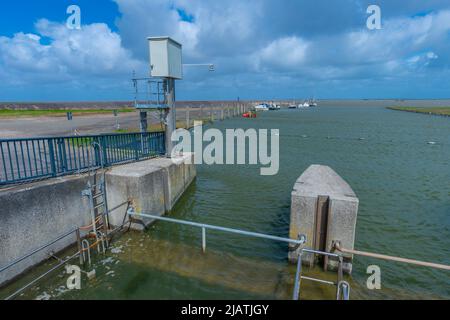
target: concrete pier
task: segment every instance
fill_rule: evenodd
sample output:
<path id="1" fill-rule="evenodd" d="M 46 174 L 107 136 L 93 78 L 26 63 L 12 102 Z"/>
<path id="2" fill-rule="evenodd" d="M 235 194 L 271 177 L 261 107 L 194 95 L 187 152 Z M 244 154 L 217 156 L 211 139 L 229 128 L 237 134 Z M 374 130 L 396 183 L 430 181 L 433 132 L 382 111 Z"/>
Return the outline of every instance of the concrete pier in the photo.
<path id="1" fill-rule="evenodd" d="M 297 238 L 300 233 L 307 236 L 306 247 L 322 251 L 331 252 L 335 241 L 339 241 L 342 247 L 354 249 L 355 233 L 359 201 L 351 187 L 334 171 L 330 167 L 318 165 L 312 165 L 299 177 L 294 186 L 292 194 L 290 230 L 290 238 Z M 338 264 L 337 260 L 330 258 L 326 259 L 310 254 L 303 254 L 302 262 L 310 267 L 320 262 L 326 270 L 335 270 Z M 350 274 L 352 270 L 352 256 L 347 256 L 344 260 L 343 268 L 345 272 Z M 289 261 L 297 262 L 299 250 L 289 253 Z"/>
<path id="2" fill-rule="evenodd" d="M 110 224 L 117 226 L 129 221 L 126 215 L 127 200 L 131 201 L 136 211 L 154 215 L 162 216 L 171 210 L 176 203 L 196 177 L 196 169 L 194 163 L 193 154 L 189 153 L 174 159 L 163 158 L 155 159 L 150 162 L 144 163 L 135 163 L 113 168 L 106 176 L 107 192 L 108 202 L 110 210 Z M 153 221 L 146 219 L 141 219 L 136 223 L 132 223 L 131 227 L 136 230 L 142 230 L 147 226 Z"/>
<path id="3" fill-rule="evenodd" d="M 11 262 L 52 241 L 57 237 L 73 229 L 92 224 L 88 199 L 82 196 L 82 191 L 87 188 L 88 175 L 80 175 L 57 178 L 15 187 L 0 192 L 0 268 Z M 196 170 L 192 160 L 193 154 L 187 154 L 174 159 L 159 158 L 118 166 L 110 169 L 106 174 L 106 184 L 108 204 L 110 212 L 110 223 L 114 226 L 121 225 L 125 216 L 127 223 L 126 210 L 128 200 L 132 201 L 136 206 L 144 212 L 158 215 L 162 215 L 171 210 L 176 203 L 196 177 Z M 54 244 L 39 253 L 28 258 L 4 272 L 0 273 L 0 286 L 16 277 L 30 268 L 49 258 L 50 252 L 58 252 L 76 243 L 76 236 L 73 234 Z M 151 221 L 132 224 L 133 229 L 143 230 L 143 225 L 148 225 Z"/>

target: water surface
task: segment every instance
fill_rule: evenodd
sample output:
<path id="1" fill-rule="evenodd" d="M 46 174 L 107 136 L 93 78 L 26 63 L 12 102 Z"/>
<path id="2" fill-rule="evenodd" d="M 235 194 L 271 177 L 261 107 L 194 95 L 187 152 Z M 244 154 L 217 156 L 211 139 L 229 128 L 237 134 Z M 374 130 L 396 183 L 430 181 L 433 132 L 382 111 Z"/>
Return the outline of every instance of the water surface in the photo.
<path id="1" fill-rule="evenodd" d="M 353 188 L 360 200 L 355 248 L 363 250 L 440 263 L 450 264 L 450 119 L 388 110 L 379 105 L 363 107 L 329 106 L 308 110 L 285 110 L 261 114 L 256 120 L 237 119 L 214 123 L 215 128 L 272 128 L 280 130 L 280 171 L 278 175 L 269 177 L 260 176 L 259 167 L 247 166 L 199 166 L 197 179 L 171 213 L 171 217 L 248 230 L 280 236 L 288 236 L 290 207 L 290 193 L 297 178 L 312 164 L 328 165 L 341 175 Z M 287 249 L 285 244 L 208 231 L 207 254 L 201 254 L 201 233 L 198 229 L 158 222 L 145 233 L 129 233 L 114 242 L 112 252 L 96 260 L 97 278 L 92 280 L 83 279 L 83 289 L 79 291 L 67 291 L 64 286 L 66 277 L 62 271 L 24 293 L 21 298 L 91 299 L 291 299 L 295 268 L 287 263 Z M 450 276 L 448 272 L 359 257 L 355 257 L 353 276 L 349 280 L 352 286 L 351 299 L 428 299 L 450 298 Z M 302 288 L 302 299 L 334 299 L 334 288 L 305 282 Z M 366 288 L 366 268 L 374 263 L 382 269 L 382 290 L 372 292 Z M 335 273 L 324 273 L 317 269 L 306 270 L 306 274 L 328 279 L 335 279 Z M 2 296 L 23 284 L 24 280 L 1 292 Z"/>

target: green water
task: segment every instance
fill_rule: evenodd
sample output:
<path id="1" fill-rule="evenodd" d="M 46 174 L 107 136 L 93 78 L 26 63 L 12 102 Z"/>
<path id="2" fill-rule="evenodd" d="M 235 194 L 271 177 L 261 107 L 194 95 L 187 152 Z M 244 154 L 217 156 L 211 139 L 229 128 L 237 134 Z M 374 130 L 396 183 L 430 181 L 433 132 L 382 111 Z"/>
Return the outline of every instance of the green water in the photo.
<path id="1" fill-rule="evenodd" d="M 237 119 L 214 123 L 215 128 L 269 128 L 280 129 L 280 171 L 278 175 L 269 177 L 260 176 L 259 167 L 243 166 L 199 166 L 197 180 L 171 213 L 172 217 L 265 233 L 280 236 L 287 236 L 290 210 L 290 193 L 297 178 L 312 164 L 329 165 L 343 177 L 353 188 L 360 200 L 356 240 L 357 249 L 441 263 L 450 264 L 450 119 L 385 110 L 381 107 L 323 107 L 312 110 L 286 110 L 261 114 L 256 120 Z M 62 270 L 23 293 L 21 299 L 47 298 L 58 299 L 291 299 L 295 268 L 286 263 L 287 249 L 285 244 L 208 231 L 206 255 L 201 254 L 201 234 L 198 229 L 163 223 L 158 223 L 145 233 L 127 233 L 113 243 L 113 251 L 95 261 L 97 276 L 94 280 L 83 279 L 81 291 L 68 291 L 64 288 L 66 277 Z M 355 257 L 353 274 L 351 278 L 351 299 L 450 299 L 450 276 L 448 272 L 359 257 Z M 302 288 L 302 299 L 334 299 L 334 288 L 305 282 Z M 366 289 L 366 268 L 372 264 L 380 265 L 382 273 L 382 289 L 377 292 Z M 319 270 L 306 270 L 306 274 L 334 280 L 335 273 L 324 273 Z M 0 292 L 0 298 L 26 282 L 26 278 Z M 28 279 L 37 274 L 39 269 L 28 275 Z M 44 270 L 49 264 L 39 267 Z"/>

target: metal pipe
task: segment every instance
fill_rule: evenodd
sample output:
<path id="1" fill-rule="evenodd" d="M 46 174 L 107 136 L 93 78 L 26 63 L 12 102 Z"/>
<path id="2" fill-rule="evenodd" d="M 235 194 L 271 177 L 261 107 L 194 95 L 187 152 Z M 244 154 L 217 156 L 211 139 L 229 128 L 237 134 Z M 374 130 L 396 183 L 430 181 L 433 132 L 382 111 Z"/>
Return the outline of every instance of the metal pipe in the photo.
<path id="1" fill-rule="evenodd" d="M 59 241 L 67 237 L 73 233 L 74 233 L 79 229 L 74 229 L 62 235 L 50 242 L 37 249 L 34 250 L 30 253 L 16 260 L 5 266 L 0 268 L 0 273 L 3 272 L 13 266 L 17 264 L 31 256 L 45 249 Z"/>
<path id="2" fill-rule="evenodd" d="M 333 253 L 324 252 L 311 249 L 305 249 L 307 248 L 301 250 L 308 253 L 311 253 L 321 255 L 329 256 L 339 258 L 340 256 L 340 255 Z"/>
<path id="3" fill-rule="evenodd" d="M 346 249 L 341 247 L 339 243 L 335 243 L 335 248 L 339 251 L 350 254 L 363 256 L 380 259 L 385 260 L 398 262 L 433 268 L 445 270 L 450 270 L 450 266 L 446 265 L 427 262 L 416 260 L 397 257 L 379 254 L 361 251 Z"/>
<path id="4" fill-rule="evenodd" d="M 129 210 L 128 215 L 131 216 L 141 217 L 168 222 L 174 223 L 213 230 L 231 233 L 252 237 L 265 239 L 282 242 L 297 244 L 304 244 L 306 241 L 305 237 L 298 240 L 268 235 L 263 234 L 259 233 L 240 230 L 230 228 L 215 226 L 211 225 L 180 220 L 170 218 L 151 215 L 139 213 L 139 214 L 135 213 L 131 210 Z"/>
<path id="5" fill-rule="evenodd" d="M 320 283 L 324 284 L 331 285 L 335 286 L 337 284 L 334 282 L 320 279 L 304 276 L 302 276 L 301 279 L 306 280 L 307 280 Z"/>
<path id="6" fill-rule="evenodd" d="M 76 257 L 81 253 L 77 251 L 77 253 L 65 260 L 61 262 L 43 274 L 15 292 L 3 300 L 11 300 L 23 291 L 30 287 L 39 281 L 46 276 L 59 268 L 64 265 L 68 262 Z"/>
<path id="7" fill-rule="evenodd" d="M 294 300 L 296 301 L 299 300 L 300 294 L 300 284 L 302 277 L 301 275 L 302 271 L 302 253 L 300 253 L 298 257 L 298 261 L 296 275 L 294 287 L 293 301 Z"/>
<path id="8" fill-rule="evenodd" d="M 337 300 L 343 300 L 347 301 L 350 300 L 350 287 L 349 283 L 345 281 L 342 281 L 338 283 Z"/>
<path id="9" fill-rule="evenodd" d="M 206 251 L 206 228 L 203 227 L 202 230 L 202 248 L 204 254 Z"/>

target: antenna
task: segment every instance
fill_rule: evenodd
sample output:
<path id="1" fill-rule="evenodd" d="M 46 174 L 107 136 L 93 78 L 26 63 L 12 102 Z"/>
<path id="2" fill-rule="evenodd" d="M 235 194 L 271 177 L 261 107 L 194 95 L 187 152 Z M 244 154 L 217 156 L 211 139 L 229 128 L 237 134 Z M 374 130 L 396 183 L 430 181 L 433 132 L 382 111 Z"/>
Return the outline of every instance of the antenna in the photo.
<path id="1" fill-rule="evenodd" d="M 215 65 L 211 63 L 207 63 L 209 64 L 183 64 L 183 67 L 208 67 L 208 69 L 210 72 L 214 72 L 215 70 Z"/>

